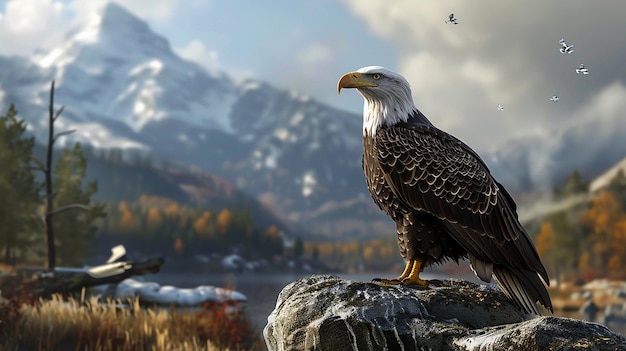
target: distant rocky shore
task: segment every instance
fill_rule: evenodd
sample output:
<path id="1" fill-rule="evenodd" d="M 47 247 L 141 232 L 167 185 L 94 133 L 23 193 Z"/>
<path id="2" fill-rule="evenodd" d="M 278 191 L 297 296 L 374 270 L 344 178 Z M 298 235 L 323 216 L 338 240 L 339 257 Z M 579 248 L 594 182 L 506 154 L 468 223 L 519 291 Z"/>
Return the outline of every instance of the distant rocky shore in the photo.
<path id="1" fill-rule="evenodd" d="M 208 255 L 197 255 L 190 257 L 180 257 L 172 255 L 167 257 L 161 271 L 166 272 L 180 271 L 191 272 L 224 273 L 229 272 L 242 273 L 246 272 L 267 273 L 322 273 L 337 272 L 338 270 L 329 266 L 318 260 L 303 258 L 284 256 L 274 258 L 270 260 L 262 258 L 256 259 L 250 259 L 246 258 L 242 255 L 236 254 L 220 255 L 222 254 L 212 254 Z"/>
<path id="2" fill-rule="evenodd" d="M 600 323 L 610 328 L 611 330 L 626 334 L 626 281 L 613 281 L 605 279 L 597 279 L 581 286 L 574 287 L 570 284 L 562 284 L 552 290 L 555 292 L 553 299 L 554 305 L 558 313 L 573 313 L 587 321 Z"/>

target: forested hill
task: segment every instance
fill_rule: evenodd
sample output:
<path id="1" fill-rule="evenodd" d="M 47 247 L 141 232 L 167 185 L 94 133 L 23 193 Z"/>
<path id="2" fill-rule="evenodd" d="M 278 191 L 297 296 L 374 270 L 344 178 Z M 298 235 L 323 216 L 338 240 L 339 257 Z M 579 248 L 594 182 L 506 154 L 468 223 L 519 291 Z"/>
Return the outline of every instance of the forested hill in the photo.
<path id="1" fill-rule="evenodd" d="M 294 225 L 287 223 L 280 218 L 280 214 L 274 214 L 255 198 L 245 193 L 220 177 L 205 172 L 170 166 L 164 162 L 153 162 L 148 158 L 137 155 L 123 157 L 121 151 L 117 150 L 104 151 L 83 147 L 86 156 L 88 160 L 87 181 L 98 181 L 98 190 L 94 195 L 94 200 L 104 201 L 109 203 L 136 202 L 143 196 L 162 198 L 176 202 L 181 205 L 199 209 L 218 211 L 226 208 L 247 210 L 255 225 L 261 228 L 274 226 L 289 235 L 296 235 L 301 236 L 306 233 L 296 229 Z M 40 159 L 44 159 L 45 149 L 44 145 L 36 144 L 34 152 Z M 55 155 L 59 154 L 55 149 Z"/>

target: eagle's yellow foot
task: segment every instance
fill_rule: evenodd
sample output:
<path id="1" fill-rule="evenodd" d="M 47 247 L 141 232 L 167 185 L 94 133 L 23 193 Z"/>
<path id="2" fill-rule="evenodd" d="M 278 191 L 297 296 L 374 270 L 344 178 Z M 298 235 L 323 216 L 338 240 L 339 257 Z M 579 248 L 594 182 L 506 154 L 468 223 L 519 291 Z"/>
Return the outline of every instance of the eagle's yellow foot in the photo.
<path id="1" fill-rule="evenodd" d="M 419 276 L 420 270 L 421 272 L 422 261 L 418 260 L 408 260 L 404 270 L 400 276 L 394 279 L 375 278 L 371 281 L 383 286 L 401 285 L 419 285 L 424 287 L 428 286 L 428 281 L 420 279 Z"/>

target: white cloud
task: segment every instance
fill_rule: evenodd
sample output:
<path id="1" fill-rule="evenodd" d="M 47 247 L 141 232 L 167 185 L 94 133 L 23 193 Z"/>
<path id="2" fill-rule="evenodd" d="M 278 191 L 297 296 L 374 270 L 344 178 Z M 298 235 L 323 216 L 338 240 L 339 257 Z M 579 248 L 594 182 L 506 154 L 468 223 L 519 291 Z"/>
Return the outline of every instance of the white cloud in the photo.
<path id="1" fill-rule="evenodd" d="M 47 0 L 9 0 L 5 6 L 5 16 L 3 16 L 3 26 L 8 31 L 17 34 L 27 33 L 26 34 L 38 33 L 48 28 L 51 23 L 60 19 L 63 8 L 63 3 Z"/>
<path id="2" fill-rule="evenodd" d="M 67 27 L 64 22 L 63 14 L 65 7 L 62 3 L 50 0 L 10 0 L 5 5 L 4 11 L 0 15 L 0 54 L 30 54 L 36 49 L 43 46 L 50 46 L 60 42 Z M 52 28 L 59 28 L 62 30 L 49 30 Z"/>
<path id="3" fill-rule="evenodd" d="M 219 60 L 217 51 L 208 49 L 204 43 L 197 39 L 193 39 L 186 47 L 174 49 L 181 57 L 194 62 L 198 64 L 206 69 L 210 72 L 215 72 L 220 69 Z"/>
<path id="4" fill-rule="evenodd" d="M 594 121 L 599 123 L 619 120 L 623 119 L 626 113 L 626 87 L 624 83 L 615 81 L 594 95 L 585 105 L 580 111 L 572 115 L 570 120 L 568 121 L 568 125 L 575 125 L 581 122 L 590 122 Z M 599 137 L 595 139 L 601 140 L 602 138 Z M 608 123 L 609 126 L 613 124 Z"/>
<path id="5" fill-rule="evenodd" d="M 626 52 L 626 36 L 621 35 L 626 29 L 621 17 L 626 9 L 626 2 L 613 2 L 602 8 L 591 2 L 560 3 L 535 0 L 520 2 L 497 2 L 452 0 L 444 2 L 425 2 L 409 0 L 343 0 L 354 14 L 364 19 L 374 33 L 392 44 L 397 51 L 398 59 L 395 69 L 407 77 L 412 86 L 416 103 L 435 124 L 460 137 L 476 148 L 489 149 L 514 137 L 535 134 L 539 131 L 563 126 L 588 103 L 594 94 L 617 80 L 626 82 L 623 66 L 623 57 Z M 558 41 L 564 36 L 577 50 L 571 55 L 558 54 Z M 592 65 L 596 68 L 585 80 L 575 74 L 574 68 L 581 63 Z M 446 24 L 445 20 L 451 12 L 458 19 L 459 25 Z M 553 95 L 561 96 L 561 100 L 557 105 L 546 100 Z M 505 111 L 497 111 L 496 106 L 500 103 L 506 107 Z"/>
<path id="6" fill-rule="evenodd" d="M 0 54 L 19 55 L 29 55 L 38 49 L 46 50 L 58 45 L 62 42 L 66 32 L 70 29 L 81 24 L 89 18 L 89 14 L 97 10 L 110 1 L 106 0 L 74 0 L 67 3 L 51 0 L 8 0 L 5 5 L 4 9 L 0 8 Z M 180 0 L 113 0 L 144 20 L 166 21 L 178 10 L 180 4 Z M 199 5 L 195 3 L 185 5 L 198 7 Z"/>

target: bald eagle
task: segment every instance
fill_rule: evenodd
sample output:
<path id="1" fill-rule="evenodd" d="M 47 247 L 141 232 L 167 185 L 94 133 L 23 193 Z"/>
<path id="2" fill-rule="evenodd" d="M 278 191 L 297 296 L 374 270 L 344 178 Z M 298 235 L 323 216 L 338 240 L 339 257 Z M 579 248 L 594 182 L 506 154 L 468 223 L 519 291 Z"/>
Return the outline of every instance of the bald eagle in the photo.
<path id="1" fill-rule="evenodd" d="M 545 285 L 549 283 L 548 275 L 530 238 L 518 219 L 515 202 L 505 188 L 492 177 L 488 168 L 476 152 L 458 139 L 434 126 L 415 106 L 408 81 L 399 74 L 380 66 L 369 66 L 343 75 L 338 82 L 338 93 L 343 88 L 356 88 L 364 99 L 363 120 L 363 150 L 362 165 L 370 194 L 377 206 L 395 221 L 400 254 L 406 261 L 406 269 L 395 279 L 374 279 L 381 285 L 429 285 L 418 276 L 424 267 L 451 259 L 457 262 L 467 257 L 475 274 L 483 281 L 490 282 L 493 276 L 503 291 L 515 305 L 528 313 L 539 314 L 536 301 L 552 311 L 551 301 Z"/>

